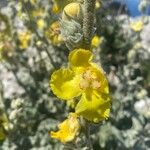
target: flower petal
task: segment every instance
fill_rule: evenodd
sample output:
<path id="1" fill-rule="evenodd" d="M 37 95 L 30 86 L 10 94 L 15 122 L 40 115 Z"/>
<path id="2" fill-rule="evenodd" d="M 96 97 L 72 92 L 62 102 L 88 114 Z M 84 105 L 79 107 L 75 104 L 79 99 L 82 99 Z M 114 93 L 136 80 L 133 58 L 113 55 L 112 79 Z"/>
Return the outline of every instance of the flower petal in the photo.
<path id="1" fill-rule="evenodd" d="M 87 67 L 88 66 L 90 61 L 92 60 L 93 56 L 92 52 L 88 50 L 82 49 L 76 49 L 72 51 L 71 51 L 69 55 L 69 61 L 71 65 L 71 67 Z"/>
<path id="2" fill-rule="evenodd" d="M 76 107 L 76 112 L 77 114 L 82 116 L 86 119 L 90 121 L 92 121 L 96 123 L 103 120 L 108 118 L 109 117 L 110 107 L 110 99 L 108 94 L 104 94 L 99 92 L 95 90 L 87 90 L 82 96 L 80 101 L 79 102 Z"/>
<path id="3" fill-rule="evenodd" d="M 79 84 L 80 79 L 77 75 L 76 77 L 73 71 L 69 69 L 63 69 L 65 68 L 61 69 L 60 69 L 56 71 L 52 74 L 50 82 L 50 86 L 52 90 L 57 97 L 62 99 L 67 100 L 71 99 L 80 95 L 81 89 L 80 91 Z"/>

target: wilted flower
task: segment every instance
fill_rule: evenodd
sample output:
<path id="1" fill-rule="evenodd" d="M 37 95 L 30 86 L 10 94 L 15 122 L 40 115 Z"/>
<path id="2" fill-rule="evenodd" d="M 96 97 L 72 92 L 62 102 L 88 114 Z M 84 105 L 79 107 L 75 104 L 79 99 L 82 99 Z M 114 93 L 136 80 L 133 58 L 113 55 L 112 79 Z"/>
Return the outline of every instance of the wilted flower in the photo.
<path id="1" fill-rule="evenodd" d="M 108 83 L 104 72 L 102 68 L 98 66 L 95 63 L 91 62 L 93 55 L 89 50 L 79 49 L 75 49 L 70 53 L 69 58 L 69 68 L 62 68 L 58 70 L 57 70 L 52 74 L 50 82 L 50 86 L 55 95 L 61 99 L 66 100 L 70 100 L 76 97 L 81 96 L 81 97 L 75 108 L 77 114 L 82 116 L 88 120 L 94 122 L 98 122 L 105 119 L 106 118 L 108 118 L 110 110 L 110 101 Z"/>
<path id="2" fill-rule="evenodd" d="M 70 142 L 74 140 L 79 133 L 80 129 L 80 125 L 77 118 L 77 114 L 73 113 L 70 113 L 68 117 L 68 119 L 67 119 L 58 125 L 59 131 L 55 132 L 51 131 L 50 134 L 52 138 L 54 138 L 58 139 L 63 143 Z"/>
<path id="3" fill-rule="evenodd" d="M 60 34 L 60 23 L 57 21 L 56 21 L 52 23 L 49 28 L 46 32 L 47 33 L 45 33 L 47 38 L 51 41 L 53 45 L 58 46 L 61 44 L 62 44 L 63 40 L 61 35 Z"/>
<path id="4" fill-rule="evenodd" d="M 13 54 L 13 45 L 9 42 L 0 42 L 0 60 L 5 60 L 11 58 Z"/>
<path id="5" fill-rule="evenodd" d="M 142 30 L 144 25 L 142 21 L 140 20 L 136 21 L 131 22 L 130 26 L 132 30 L 135 30 L 133 31 L 138 32 Z"/>
<path id="6" fill-rule="evenodd" d="M 31 40 L 31 32 L 27 30 L 23 32 L 21 32 L 19 33 L 18 38 L 20 43 L 20 47 L 21 49 L 25 49 L 28 48 L 30 40 Z"/>

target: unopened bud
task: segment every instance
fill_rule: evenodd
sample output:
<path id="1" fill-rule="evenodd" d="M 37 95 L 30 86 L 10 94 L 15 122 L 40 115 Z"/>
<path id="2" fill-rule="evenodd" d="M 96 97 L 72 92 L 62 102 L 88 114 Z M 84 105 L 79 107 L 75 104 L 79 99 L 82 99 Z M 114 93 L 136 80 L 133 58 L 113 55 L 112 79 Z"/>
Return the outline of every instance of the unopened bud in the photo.
<path id="1" fill-rule="evenodd" d="M 62 20 L 66 21 L 70 21 L 72 19 L 76 21 L 80 21 L 81 22 L 83 17 L 83 13 L 81 4 L 79 3 L 71 3 L 66 6 L 64 8 L 62 15 Z"/>

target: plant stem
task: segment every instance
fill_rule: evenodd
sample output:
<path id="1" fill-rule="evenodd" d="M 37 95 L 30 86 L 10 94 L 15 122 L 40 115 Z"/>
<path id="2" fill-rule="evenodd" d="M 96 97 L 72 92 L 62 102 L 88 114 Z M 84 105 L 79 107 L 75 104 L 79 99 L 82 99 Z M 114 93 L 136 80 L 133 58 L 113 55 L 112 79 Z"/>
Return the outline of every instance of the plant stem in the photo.
<path id="1" fill-rule="evenodd" d="M 86 49 L 90 49 L 91 41 L 93 33 L 94 20 L 94 16 L 95 4 L 96 0 L 84 0 L 84 11 L 83 26 L 83 33 L 84 39 L 83 44 L 84 42 L 84 48 Z"/>
<path id="2" fill-rule="evenodd" d="M 86 142 L 86 150 L 93 150 L 93 149 L 90 137 L 90 123 L 82 117 L 81 116 L 80 121 L 82 128 L 82 132 L 84 133 L 86 140 L 85 138 Z"/>
<path id="3" fill-rule="evenodd" d="M 88 150 L 93 150 L 93 149 L 90 137 L 90 125 L 86 120 L 86 130 L 85 135 L 86 137 Z"/>

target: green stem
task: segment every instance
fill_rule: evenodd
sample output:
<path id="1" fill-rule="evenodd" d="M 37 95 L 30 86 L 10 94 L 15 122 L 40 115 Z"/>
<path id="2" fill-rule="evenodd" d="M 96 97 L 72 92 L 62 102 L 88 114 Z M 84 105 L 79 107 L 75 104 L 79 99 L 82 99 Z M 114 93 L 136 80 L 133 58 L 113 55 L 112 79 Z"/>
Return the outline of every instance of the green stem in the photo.
<path id="1" fill-rule="evenodd" d="M 96 0 L 84 0 L 84 14 L 83 23 L 83 27 L 84 43 L 84 48 L 86 49 L 90 49 L 91 41 L 93 33 L 94 21 L 94 16 L 95 6 Z"/>

